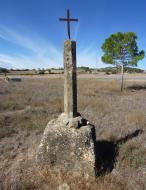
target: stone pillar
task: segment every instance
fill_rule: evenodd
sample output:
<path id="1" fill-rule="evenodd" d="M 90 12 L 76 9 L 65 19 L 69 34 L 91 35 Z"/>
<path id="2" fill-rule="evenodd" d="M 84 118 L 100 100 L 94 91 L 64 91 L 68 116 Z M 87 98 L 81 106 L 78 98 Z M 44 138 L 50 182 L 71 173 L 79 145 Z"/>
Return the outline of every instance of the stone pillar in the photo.
<path id="1" fill-rule="evenodd" d="M 68 118 L 73 118 L 77 116 L 77 88 L 76 71 L 76 42 L 74 41 L 68 40 L 64 42 L 64 111 Z"/>

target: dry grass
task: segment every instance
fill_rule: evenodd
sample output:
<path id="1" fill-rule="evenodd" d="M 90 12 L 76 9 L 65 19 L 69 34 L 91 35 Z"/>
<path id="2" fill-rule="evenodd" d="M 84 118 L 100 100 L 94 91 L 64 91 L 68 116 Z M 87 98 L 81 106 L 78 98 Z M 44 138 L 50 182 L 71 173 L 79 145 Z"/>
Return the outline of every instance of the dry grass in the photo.
<path id="1" fill-rule="evenodd" d="M 33 79 L 29 80 L 25 79 L 20 82 L 12 82 L 8 83 L 4 81 L 0 80 L 0 172 L 0 189 L 10 189 L 14 190 L 19 189 L 41 189 L 53 190 L 58 189 L 58 185 L 65 184 L 74 190 L 82 189 L 89 190 L 142 190 L 146 189 L 146 128 L 146 95 L 145 84 L 135 84 L 126 82 L 127 87 L 122 94 L 119 89 L 119 81 L 91 79 L 78 79 L 78 109 L 81 114 L 96 126 L 97 143 L 99 147 L 100 164 L 102 175 L 95 180 L 91 179 L 86 179 L 80 176 L 69 173 L 67 174 L 62 171 L 56 172 L 49 169 L 38 169 L 35 165 L 34 161 L 36 152 L 41 136 L 46 125 L 49 120 L 58 116 L 63 110 L 63 79 Z"/>

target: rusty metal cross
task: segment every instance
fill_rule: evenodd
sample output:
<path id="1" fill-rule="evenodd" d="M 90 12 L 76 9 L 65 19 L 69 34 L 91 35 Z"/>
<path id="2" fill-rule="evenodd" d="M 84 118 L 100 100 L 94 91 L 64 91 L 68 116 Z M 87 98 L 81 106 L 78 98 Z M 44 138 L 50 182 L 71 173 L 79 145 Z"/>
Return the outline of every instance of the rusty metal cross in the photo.
<path id="1" fill-rule="evenodd" d="M 70 23 L 71 21 L 75 21 L 78 22 L 78 19 L 74 19 L 70 18 L 70 12 L 68 8 L 67 13 L 67 18 L 61 18 L 58 20 L 62 21 L 66 21 L 67 22 L 67 26 L 69 41 L 70 39 Z"/>

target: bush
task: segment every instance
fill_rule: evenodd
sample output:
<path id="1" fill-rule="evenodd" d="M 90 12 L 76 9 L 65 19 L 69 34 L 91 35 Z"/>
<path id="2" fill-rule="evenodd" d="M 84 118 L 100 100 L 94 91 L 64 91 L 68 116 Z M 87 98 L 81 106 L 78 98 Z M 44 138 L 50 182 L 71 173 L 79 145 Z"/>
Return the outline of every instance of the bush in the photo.
<path id="1" fill-rule="evenodd" d="M 0 73 L 9 73 L 9 70 L 5 68 L 1 68 L 0 66 Z"/>

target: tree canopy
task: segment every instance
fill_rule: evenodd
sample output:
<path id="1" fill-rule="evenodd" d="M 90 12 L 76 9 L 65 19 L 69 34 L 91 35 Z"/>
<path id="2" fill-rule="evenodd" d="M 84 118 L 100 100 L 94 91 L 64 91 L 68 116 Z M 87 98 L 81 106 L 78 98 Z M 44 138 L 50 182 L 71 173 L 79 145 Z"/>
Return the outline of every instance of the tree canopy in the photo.
<path id="1" fill-rule="evenodd" d="M 107 39 L 105 41 L 101 47 L 104 53 L 104 54 L 102 57 L 102 61 L 106 63 L 117 65 L 121 65 L 125 66 L 129 65 L 133 66 L 137 66 L 138 61 L 144 58 L 145 54 L 143 50 L 141 51 L 138 50 L 137 41 L 136 43 L 137 37 L 137 35 L 133 32 L 129 32 L 125 33 L 117 32 L 119 33 L 113 34 Z"/>

